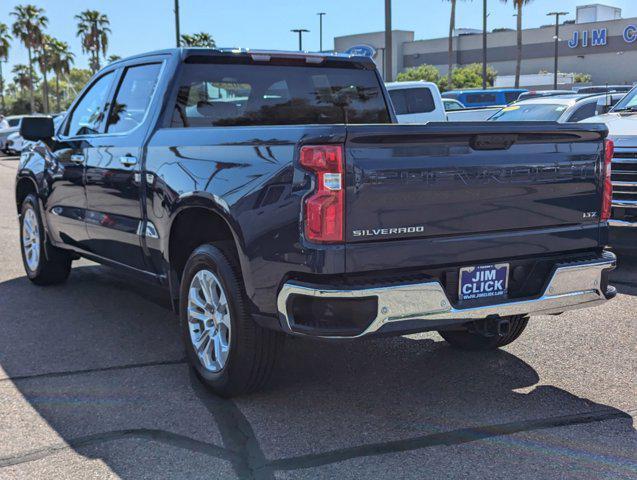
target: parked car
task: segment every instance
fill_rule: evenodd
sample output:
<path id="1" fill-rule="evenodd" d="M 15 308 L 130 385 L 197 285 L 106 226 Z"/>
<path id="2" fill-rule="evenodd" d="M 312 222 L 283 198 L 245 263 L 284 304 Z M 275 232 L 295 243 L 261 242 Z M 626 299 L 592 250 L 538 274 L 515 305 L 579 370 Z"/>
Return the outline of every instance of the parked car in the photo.
<path id="1" fill-rule="evenodd" d="M 604 85 L 602 86 L 595 86 L 577 87 L 573 89 L 576 93 L 583 94 L 590 94 L 613 93 L 627 93 L 634 87 L 630 85 Z"/>
<path id="2" fill-rule="evenodd" d="M 6 118 L 9 128 L 1 129 L 0 132 L 0 151 L 3 153 L 8 154 L 7 148 L 6 146 L 7 138 L 12 134 L 19 131 L 20 123 L 22 116 L 10 116 Z"/>
<path id="3" fill-rule="evenodd" d="M 600 95 L 588 95 L 570 94 L 560 96 L 540 97 L 528 100 L 519 101 L 502 109 L 491 117 L 489 121 L 555 121 L 560 123 L 577 122 L 596 115 L 599 101 L 607 98 L 611 101 L 619 101 L 624 94 Z"/>
<path id="4" fill-rule="evenodd" d="M 6 139 L 4 148 L 4 152 L 9 155 L 18 155 L 21 153 L 24 146 L 24 141 L 22 137 L 19 132 L 13 132 Z"/>
<path id="5" fill-rule="evenodd" d="M 517 100 L 518 102 L 524 100 L 528 100 L 534 98 L 543 97 L 547 97 L 559 95 L 572 94 L 574 91 L 564 90 L 534 90 L 526 92 L 520 94 Z"/>
<path id="6" fill-rule="evenodd" d="M 583 123 L 604 123 L 610 131 L 609 137 L 615 142 L 615 151 L 611 169 L 613 186 L 612 215 L 610 222 L 611 228 L 611 244 L 617 247 L 635 249 L 637 245 L 634 230 L 637 226 L 637 86 L 627 94 L 607 113 L 586 119 Z"/>
<path id="7" fill-rule="evenodd" d="M 460 101 L 466 108 L 481 107 L 504 106 L 516 101 L 521 94 L 529 90 L 524 89 L 489 89 L 485 90 L 461 90 L 449 91 L 442 94 L 443 98 L 448 98 Z"/>
<path id="8" fill-rule="evenodd" d="M 442 100 L 444 107 L 447 112 L 451 111 L 462 110 L 466 108 L 462 103 L 457 100 L 448 98 L 443 98 Z"/>
<path id="9" fill-rule="evenodd" d="M 515 341 L 526 327 L 529 315 L 552 314 L 601 304 L 616 295 L 606 273 L 615 267 L 615 256 L 604 249 L 610 203 L 610 179 L 605 176 L 612 149 L 604 125 L 495 123 L 398 125 L 378 70 L 371 58 L 291 52 L 201 49 L 173 49 L 135 56 L 106 66 L 88 83 L 56 131 L 51 117 L 24 118 L 20 134 L 37 144 L 21 155 L 15 187 L 24 268 L 29 279 L 39 286 L 63 282 L 69 275 L 72 261 L 80 256 L 108 264 L 166 288 L 167 295 L 181 319 L 180 328 L 191 367 L 219 395 L 231 396 L 260 388 L 271 373 L 285 334 L 337 340 L 437 330 L 451 344 L 463 349 L 494 349 Z"/>
<path id="10" fill-rule="evenodd" d="M 468 108 L 457 110 L 452 110 L 447 112 L 447 118 L 449 122 L 469 122 L 486 121 L 503 108 L 502 106 L 497 106 L 495 107 Z"/>
<path id="11" fill-rule="evenodd" d="M 399 123 L 416 123 L 437 122 L 446 121 L 447 119 L 440 92 L 436 84 L 430 82 L 418 81 L 410 81 L 408 82 L 394 82 L 385 84 L 395 111 Z"/>

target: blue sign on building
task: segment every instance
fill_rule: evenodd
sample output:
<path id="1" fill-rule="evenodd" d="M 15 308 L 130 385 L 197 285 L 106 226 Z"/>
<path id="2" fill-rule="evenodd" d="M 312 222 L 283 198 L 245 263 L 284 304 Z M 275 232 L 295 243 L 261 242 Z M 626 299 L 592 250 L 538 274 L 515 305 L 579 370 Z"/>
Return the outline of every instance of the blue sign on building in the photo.
<path id="1" fill-rule="evenodd" d="M 361 56 L 373 58 L 376 54 L 376 50 L 372 46 L 366 45 L 359 45 L 348 48 L 344 53 L 350 55 L 357 56 Z"/>

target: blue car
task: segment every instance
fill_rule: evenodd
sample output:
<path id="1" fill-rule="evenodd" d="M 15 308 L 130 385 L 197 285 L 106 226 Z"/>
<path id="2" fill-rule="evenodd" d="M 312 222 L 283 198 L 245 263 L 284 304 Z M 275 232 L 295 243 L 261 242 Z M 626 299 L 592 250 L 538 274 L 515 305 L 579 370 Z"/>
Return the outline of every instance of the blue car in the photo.
<path id="1" fill-rule="evenodd" d="M 528 91 L 525 89 L 512 89 L 507 89 L 470 90 L 458 90 L 446 92 L 442 94 L 443 98 L 455 99 L 464 104 L 466 108 L 487 107 L 498 105 L 507 105 L 517 100 L 520 95 Z"/>

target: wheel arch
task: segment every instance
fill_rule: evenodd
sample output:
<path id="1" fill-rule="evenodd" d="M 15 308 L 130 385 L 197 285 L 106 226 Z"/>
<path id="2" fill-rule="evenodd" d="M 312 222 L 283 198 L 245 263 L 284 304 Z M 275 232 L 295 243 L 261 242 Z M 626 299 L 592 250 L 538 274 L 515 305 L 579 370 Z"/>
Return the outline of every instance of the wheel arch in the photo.
<path id="1" fill-rule="evenodd" d="M 193 250 L 203 243 L 218 243 L 225 244 L 226 251 L 235 258 L 249 299 L 253 290 L 251 279 L 249 261 L 245 251 L 245 246 L 241 229 L 238 223 L 233 218 L 225 202 L 199 195 L 195 196 L 191 195 L 182 199 L 173 210 L 171 214 L 164 245 L 164 257 L 168 264 L 170 290 L 173 301 L 179 297 L 179 287 L 184 266 Z"/>

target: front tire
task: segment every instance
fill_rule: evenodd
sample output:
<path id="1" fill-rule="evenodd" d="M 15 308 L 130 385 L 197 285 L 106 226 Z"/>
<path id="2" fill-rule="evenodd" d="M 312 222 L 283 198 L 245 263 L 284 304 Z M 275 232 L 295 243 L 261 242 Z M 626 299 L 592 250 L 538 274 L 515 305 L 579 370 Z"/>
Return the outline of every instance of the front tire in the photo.
<path id="1" fill-rule="evenodd" d="M 262 388 L 270 377 L 283 342 L 283 337 L 281 333 L 262 328 L 254 322 L 248 311 L 239 269 L 221 249 L 212 244 L 205 244 L 194 250 L 184 268 L 180 291 L 180 317 L 182 334 L 189 363 L 203 382 L 217 394 L 224 397 L 231 397 L 251 392 Z"/>
<path id="2" fill-rule="evenodd" d="M 22 203 L 20 219 L 20 239 L 23 264 L 28 278 L 34 283 L 42 286 L 62 283 L 68 278 L 71 269 L 72 259 L 69 253 L 49 244 L 44 229 L 37 197 L 33 194 L 29 194 Z"/>
<path id="3" fill-rule="evenodd" d="M 504 335 L 485 336 L 479 333 L 474 332 L 467 330 L 459 330 L 439 331 L 438 333 L 449 343 L 454 347 L 465 350 L 490 350 L 499 348 L 508 345 L 517 339 L 523 332 L 527 325 L 529 318 L 525 316 L 520 315 L 518 316 L 511 316 L 506 318 L 510 323 L 509 331 Z"/>

